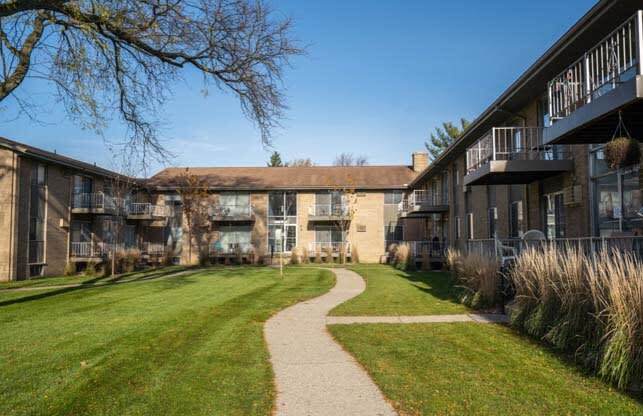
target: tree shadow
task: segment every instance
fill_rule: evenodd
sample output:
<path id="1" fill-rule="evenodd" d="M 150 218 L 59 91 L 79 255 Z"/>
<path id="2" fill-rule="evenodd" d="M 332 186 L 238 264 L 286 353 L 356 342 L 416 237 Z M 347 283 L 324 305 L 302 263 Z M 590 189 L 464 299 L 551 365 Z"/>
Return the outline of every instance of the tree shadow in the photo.
<path id="1" fill-rule="evenodd" d="M 186 278 L 205 270 L 195 267 L 184 270 L 160 270 L 147 274 L 143 274 L 137 278 L 129 279 L 125 281 L 118 281 L 121 279 L 115 279 L 108 282 L 101 281 L 99 284 L 83 282 L 77 286 L 54 289 L 49 290 L 45 287 L 41 288 L 44 292 L 4 301 L 0 301 L 0 307 L 29 302 L 83 290 L 95 288 L 100 288 L 131 283 L 156 280 L 166 277 L 181 273 L 181 275 L 177 276 L 173 279 L 168 279 L 168 281 L 180 279 L 182 284 L 193 283 L 193 281 L 188 282 Z M 178 285 L 170 285 L 167 287 L 175 287 Z"/>
<path id="2" fill-rule="evenodd" d="M 426 272 L 418 271 L 414 272 L 398 271 L 397 275 L 410 282 L 410 284 L 419 290 L 441 300 L 448 301 L 461 305 L 460 300 L 463 290 L 457 286 L 455 281 L 449 272 Z"/>

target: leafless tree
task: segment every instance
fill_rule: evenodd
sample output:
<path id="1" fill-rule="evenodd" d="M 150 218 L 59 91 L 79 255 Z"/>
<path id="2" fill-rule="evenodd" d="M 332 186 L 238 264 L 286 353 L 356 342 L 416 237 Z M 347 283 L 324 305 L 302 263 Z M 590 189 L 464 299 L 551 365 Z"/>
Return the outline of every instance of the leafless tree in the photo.
<path id="1" fill-rule="evenodd" d="M 207 185 L 203 179 L 197 175 L 193 174 L 187 169 L 182 173 L 178 181 L 177 191 L 181 197 L 182 209 L 185 220 L 188 233 L 188 262 L 192 263 L 192 247 L 195 236 L 200 256 L 201 254 L 201 240 L 200 229 L 203 225 L 208 213 L 208 208 L 207 204 L 208 196 Z"/>
<path id="2" fill-rule="evenodd" d="M 362 155 L 356 156 L 351 153 L 340 153 L 335 159 L 333 165 L 338 166 L 364 166 L 368 165 L 368 158 Z"/>
<path id="3" fill-rule="evenodd" d="M 145 159 L 167 154 L 158 136 L 160 121 L 157 116 L 159 108 L 171 93 L 168 87 L 187 70 L 196 71 L 203 76 L 205 94 L 211 86 L 233 92 L 239 99 L 242 110 L 258 127 L 264 144 L 269 144 L 272 130 L 277 127 L 286 107 L 283 93 L 282 74 L 291 57 L 303 52 L 292 39 L 292 24 L 290 19 L 278 17 L 260 0 L 0 0 L 0 102 L 13 97 L 19 110 L 38 120 L 37 106 L 30 98 L 19 94 L 19 86 L 28 78 L 47 80 L 55 86 L 56 97 L 73 120 L 100 133 L 112 117 L 119 117 L 128 128 L 128 139 L 122 145 Z"/>
<path id="4" fill-rule="evenodd" d="M 310 167 L 314 166 L 314 162 L 309 158 L 297 158 L 299 159 L 294 159 L 286 163 L 287 168 L 288 167 Z"/>

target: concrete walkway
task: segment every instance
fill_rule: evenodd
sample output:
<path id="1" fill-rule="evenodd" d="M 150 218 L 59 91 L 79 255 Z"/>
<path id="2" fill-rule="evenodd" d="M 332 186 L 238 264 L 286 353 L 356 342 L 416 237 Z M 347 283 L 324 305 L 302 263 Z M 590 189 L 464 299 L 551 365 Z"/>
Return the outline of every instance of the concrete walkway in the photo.
<path id="1" fill-rule="evenodd" d="M 271 358 L 277 392 L 276 414 L 304 416 L 313 415 L 396 415 L 394 410 L 362 367 L 334 341 L 326 329 L 326 315 L 334 307 L 362 293 L 365 289 L 365 282 L 358 274 L 344 269 L 332 269 L 337 278 L 336 286 L 329 292 L 317 298 L 299 303 L 280 312 L 267 321 L 264 327 L 264 332 Z"/>

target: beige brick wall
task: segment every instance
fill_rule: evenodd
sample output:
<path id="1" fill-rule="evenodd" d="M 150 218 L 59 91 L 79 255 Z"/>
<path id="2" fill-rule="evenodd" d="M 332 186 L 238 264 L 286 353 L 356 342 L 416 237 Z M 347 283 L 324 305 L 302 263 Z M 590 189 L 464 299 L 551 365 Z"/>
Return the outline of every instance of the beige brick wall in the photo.
<path id="1" fill-rule="evenodd" d="M 71 199 L 71 189 L 72 177 L 69 172 L 58 166 L 50 165 L 47 170 L 47 193 L 45 255 L 46 266 L 45 271 L 45 275 L 63 275 L 68 253 L 69 221 L 69 206 Z"/>
<path id="2" fill-rule="evenodd" d="M 18 213 L 18 196 L 16 187 L 18 158 L 14 153 L 8 150 L 0 150 L 0 235 L 4 236 L 4 243 L 0 245 L 0 281 L 7 281 L 16 279 L 16 266 L 15 262 L 16 240 L 16 220 Z"/>
<path id="3" fill-rule="evenodd" d="M 358 192 L 356 199 L 356 209 L 354 217 L 350 227 L 349 236 L 349 240 L 352 246 L 357 248 L 359 252 L 360 261 L 367 263 L 378 262 L 384 251 L 384 192 Z M 358 231 L 358 227 L 363 227 L 364 231 Z"/>

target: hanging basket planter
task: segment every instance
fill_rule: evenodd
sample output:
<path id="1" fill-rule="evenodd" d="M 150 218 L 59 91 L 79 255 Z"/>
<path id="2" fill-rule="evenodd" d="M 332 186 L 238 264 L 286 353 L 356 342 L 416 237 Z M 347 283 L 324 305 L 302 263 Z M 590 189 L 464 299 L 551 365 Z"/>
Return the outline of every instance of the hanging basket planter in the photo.
<path id="1" fill-rule="evenodd" d="M 634 165 L 640 163 L 641 153 L 638 140 L 627 137 L 615 137 L 605 145 L 604 152 L 605 158 L 610 168 L 613 169 Z"/>

